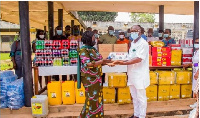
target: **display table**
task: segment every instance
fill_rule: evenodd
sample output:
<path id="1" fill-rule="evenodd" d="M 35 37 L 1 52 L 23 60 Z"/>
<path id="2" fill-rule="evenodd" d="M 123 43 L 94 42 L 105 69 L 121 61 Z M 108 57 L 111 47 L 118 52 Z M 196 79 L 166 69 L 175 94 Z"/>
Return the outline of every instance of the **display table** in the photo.
<path id="1" fill-rule="evenodd" d="M 34 67 L 34 78 L 35 94 L 37 95 L 43 91 L 45 90 L 43 90 L 38 92 L 38 76 L 45 76 L 60 75 L 66 75 L 77 74 L 77 66 L 52 66 L 50 67 Z M 110 67 L 106 65 L 102 67 L 102 71 L 103 73 L 118 72 L 127 72 L 127 66 L 125 65 L 117 65 L 113 67 Z M 47 87 L 43 88 L 43 89 L 47 89 L 45 88 Z"/>

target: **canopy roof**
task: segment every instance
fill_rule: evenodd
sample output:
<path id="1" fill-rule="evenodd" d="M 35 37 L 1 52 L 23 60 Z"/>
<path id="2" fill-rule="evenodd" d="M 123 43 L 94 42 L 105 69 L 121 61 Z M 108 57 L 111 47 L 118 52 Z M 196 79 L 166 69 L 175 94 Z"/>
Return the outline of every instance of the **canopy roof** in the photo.
<path id="1" fill-rule="evenodd" d="M 116 12 L 138 12 L 155 13 L 159 13 L 159 5 L 164 5 L 164 10 L 165 14 L 176 14 L 189 15 L 193 15 L 194 13 L 194 1 L 63 1 L 60 3 L 62 3 L 66 11 L 97 11 Z"/>
<path id="2" fill-rule="evenodd" d="M 117 12 L 138 12 L 155 13 L 159 13 L 159 5 L 164 5 L 164 13 L 167 14 L 174 14 L 193 15 L 194 13 L 194 1 L 62 1 L 58 2 L 54 1 L 54 26 L 55 28 L 58 24 L 58 9 L 64 9 L 63 12 L 63 26 L 70 25 L 71 25 L 71 20 L 74 20 L 75 25 L 79 25 L 83 26 L 80 28 L 86 27 L 82 21 L 75 12 L 71 12 L 74 11 L 96 11 Z M 39 29 L 43 29 L 45 27 L 43 26 L 48 26 L 48 5 L 47 1 L 29 1 L 29 13 L 30 27 L 34 27 Z M 2 20 L 14 23 L 19 24 L 19 12 L 18 1 L 2 1 L 0 5 L 1 15 L 1 20 Z"/>
<path id="3" fill-rule="evenodd" d="M 29 1 L 29 13 L 30 27 L 34 27 L 40 29 L 44 29 L 44 25 L 48 27 L 48 5 L 47 1 L 41 1 L 43 2 L 35 1 Z M 0 5 L 1 15 L 1 20 L 7 21 L 13 23 L 19 24 L 19 12 L 18 1 L 2 1 Z M 77 16 L 74 12 L 71 12 L 63 10 L 63 24 L 64 28 L 66 25 L 71 25 L 71 20 L 74 20 L 74 24 L 77 25 L 79 25 L 85 28 L 87 27 L 84 24 Z M 58 9 L 63 9 L 62 3 L 56 2 L 54 2 L 54 26 L 55 28 L 58 24 Z M 48 31 L 48 28 L 47 29 Z"/>

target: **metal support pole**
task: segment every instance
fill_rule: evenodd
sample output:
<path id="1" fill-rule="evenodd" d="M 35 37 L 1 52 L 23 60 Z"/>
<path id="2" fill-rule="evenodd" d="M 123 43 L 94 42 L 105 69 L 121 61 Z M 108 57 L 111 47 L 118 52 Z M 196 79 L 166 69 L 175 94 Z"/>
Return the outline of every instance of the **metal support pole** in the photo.
<path id="1" fill-rule="evenodd" d="M 194 1 L 194 26 L 193 39 L 194 40 L 199 37 L 199 1 Z"/>
<path id="2" fill-rule="evenodd" d="M 81 36 L 83 33 L 83 29 L 81 29 L 81 34 L 80 32 Z"/>
<path id="3" fill-rule="evenodd" d="M 159 30 L 163 30 L 164 32 L 164 5 L 160 5 L 159 8 Z"/>
<path id="4" fill-rule="evenodd" d="M 74 20 L 71 20 L 71 34 L 74 35 L 74 27 L 73 29 L 74 25 Z"/>
<path id="5" fill-rule="evenodd" d="M 33 95 L 33 86 L 32 69 L 31 52 L 30 34 L 29 17 L 29 2 L 27 1 L 19 1 L 19 10 L 20 28 L 20 32 L 21 42 L 20 40 L 22 51 L 22 68 L 23 76 L 24 86 L 25 104 L 26 107 L 31 107 L 31 99 Z"/>
<path id="6" fill-rule="evenodd" d="M 49 33 L 49 39 L 52 40 L 53 40 L 54 30 L 54 15 L 53 2 L 48 1 L 48 27 L 49 31 L 48 29 Z"/>
<path id="7" fill-rule="evenodd" d="M 63 31 L 63 9 L 58 9 L 58 26 L 61 26 Z"/>

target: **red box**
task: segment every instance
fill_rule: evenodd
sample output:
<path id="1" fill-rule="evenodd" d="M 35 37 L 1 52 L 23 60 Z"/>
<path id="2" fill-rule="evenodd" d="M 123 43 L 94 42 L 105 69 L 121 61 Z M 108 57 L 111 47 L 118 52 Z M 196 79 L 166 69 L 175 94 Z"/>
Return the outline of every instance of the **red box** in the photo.
<path id="1" fill-rule="evenodd" d="M 62 48 L 61 41 L 62 40 L 54 40 L 53 43 L 53 49 L 61 49 Z"/>
<path id="2" fill-rule="evenodd" d="M 152 57 L 152 66 L 171 66 L 171 57 Z"/>
<path id="3" fill-rule="evenodd" d="M 62 40 L 62 47 L 61 45 L 62 49 L 69 49 L 70 47 L 70 41 L 68 40 Z"/>
<path id="4" fill-rule="evenodd" d="M 171 57 L 171 51 L 169 52 L 162 52 L 162 57 Z"/>
<path id="5" fill-rule="evenodd" d="M 149 45 L 149 55 L 151 55 L 151 45 Z"/>
<path id="6" fill-rule="evenodd" d="M 192 57 L 183 57 L 183 62 L 192 62 Z"/>

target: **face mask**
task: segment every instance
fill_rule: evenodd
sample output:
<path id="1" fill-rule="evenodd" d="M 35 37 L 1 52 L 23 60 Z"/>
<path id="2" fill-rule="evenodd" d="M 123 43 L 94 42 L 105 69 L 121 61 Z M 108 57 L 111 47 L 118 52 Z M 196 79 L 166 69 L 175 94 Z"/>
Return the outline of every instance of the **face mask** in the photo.
<path id="1" fill-rule="evenodd" d="M 169 34 L 164 34 L 164 38 L 170 37 L 169 36 Z"/>
<path id="2" fill-rule="evenodd" d="M 99 37 L 99 35 L 98 34 L 94 34 L 95 38 L 98 39 Z"/>
<path id="3" fill-rule="evenodd" d="M 197 49 L 199 49 L 199 44 L 194 44 L 194 48 Z"/>
<path id="4" fill-rule="evenodd" d="M 39 35 L 40 40 L 41 39 L 44 39 L 44 35 Z"/>
<path id="5" fill-rule="evenodd" d="M 138 38 L 139 36 L 139 34 L 138 36 L 139 32 L 132 32 L 130 37 L 134 40 Z"/>
<path id="6" fill-rule="evenodd" d="M 57 34 L 60 35 L 62 35 L 62 30 L 57 30 Z"/>
<path id="7" fill-rule="evenodd" d="M 114 31 L 113 30 L 109 30 L 109 35 L 111 35 L 111 37 L 114 33 Z"/>
<path id="8" fill-rule="evenodd" d="M 124 39 L 124 35 L 119 35 L 120 40 L 121 39 Z"/>
<path id="9" fill-rule="evenodd" d="M 162 37 L 162 33 L 158 33 L 158 37 Z"/>
<path id="10" fill-rule="evenodd" d="M 127 37 L 130 37 L 130 34 L 132 33 L 127 33 Z"/>

